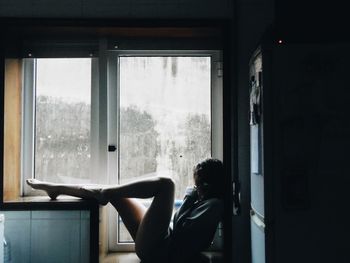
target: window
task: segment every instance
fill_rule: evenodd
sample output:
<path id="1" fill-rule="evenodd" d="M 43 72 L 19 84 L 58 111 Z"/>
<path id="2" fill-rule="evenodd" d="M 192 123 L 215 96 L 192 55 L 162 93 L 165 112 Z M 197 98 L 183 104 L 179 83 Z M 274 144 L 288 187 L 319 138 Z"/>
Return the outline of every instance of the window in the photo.
<path id="1" fill-rule="evenodd" d="M 214 52 L 145 52 L 111 52 L 108 59 L 109 88 L 109 113 L 109 143 L 117 146 L 118 151 L 109 153 L 109 177 L 110 183 L 125 183 L 140 178 L 158 175 L 172 177 L 176 184 L 175 202 L 174 211 L 180 205 L 187 187 L 193 185 L 192 171 L 195 164 L 202 159 L 212 156 L 221 158 L 222 137 L 220 128 L 222 124 L 221 108 L 217 104 L 221 99 L 221 77 L 218 73 L 218 54 Z M 109 249 L 114 250 L 133 250 L 132 240 L 121 220 L 113 209 L 110 209 Z M 150 204 L 151 200 L 142 200 L 146 206 Z M 214 105 L 218 108 L 213 111 Z"/>
<path id="2" fill-rule="evenodd" d="M 24 70 L 25 74 L 24 89 L 24 108 L 22 141 L 23 149 L 23 175 L 24 179 L 31 177 L 46 181 L 61 183 L 77 183 L 84 184 L 93 182 L 93 176 L 90 172 L 91 154 L 91 58 L 40 58 L 36 59 L 24 59 Z M 32 194 L 30 188 L 25 186 L 24 194 Z"/>
<path id="3" fill-rule="evenodd" d="M 120 93 L 119 126 L 119 183 L 125 183 L 138 178 L 156 175 L 168 176 L 174 179 L 177 186 L 176 199 L 180 199 L 187 186 L 192 185 L 192 172 L 193 164 L 204 158 L 211 156 L 211 126 L 210 103 L 210 57 L 119 57 L 119 63 L 120 67 L 119 80 Z"/>
<path id="4" fill-rule="evenodd" d="M 109 50 L 105 47 L 100 47 L 100 58 L 23 58 L 23 86 L 22 179 L 33 177 L 51 182 L 85 184 L 90 183 L 109 184 L 124 183 L 140 178 L 159 175 L 172 177 L 176 184 L 176 199 L 174 210 L 180 205 L 187 187 L 193 185 L 192 168 L 198 161 L 211 156 L 222 159 L 223 150 L 222 133 L 222 72 L 219 51 L 194 50 L 190 51 L 137 51 Z M 121 220 L 114 209 L 109 209 L 108 238 L 110 250 L 134 250 L 132 240 Z M 23 179 L 23 194 L 36 196 L 39 192 L 27 187 Z M 108 146 L 115 146 L 116 151 L 108 151 Z M 143 200 L 145 205 L 149 205 L 152 200 Z"/>

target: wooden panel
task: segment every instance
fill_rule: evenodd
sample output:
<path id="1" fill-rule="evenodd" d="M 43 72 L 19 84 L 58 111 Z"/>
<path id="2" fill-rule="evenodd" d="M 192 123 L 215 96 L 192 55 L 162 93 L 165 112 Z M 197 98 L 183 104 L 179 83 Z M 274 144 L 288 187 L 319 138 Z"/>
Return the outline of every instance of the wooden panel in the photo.
<path id="1" fill-rule="evenodd" d="M 13 199 L 20 195 L 20 173 L 21 151 L 21 73 L 21 60 L 15 59 L 5 59 L 5 86 L 4 125 L 4 199 L 5 201 Z"/>

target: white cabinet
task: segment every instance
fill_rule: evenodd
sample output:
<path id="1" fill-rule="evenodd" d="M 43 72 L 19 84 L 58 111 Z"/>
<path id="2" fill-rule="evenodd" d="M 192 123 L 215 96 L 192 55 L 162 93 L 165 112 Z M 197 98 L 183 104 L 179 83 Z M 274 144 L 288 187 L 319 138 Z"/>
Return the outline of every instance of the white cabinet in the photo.
<path id="1" fill-rule="evenodd" d="M 1 211 L 1 213 L 5 215 L 4 229 L 4 233 L 6 240 L 9 245 L 11 263 L 22 262 L 29 262 L 30 255 L 30 251 L 31 243 L 30 245 L 31 220 L 30 222 L 31 212 L 27 211 L 5 212 Z"/>
<path id="2" fill-rule="evenodd" d="M 28 262 L 37 263 L 80 263 L 84 263 L 89 262 L 90 248 L 90 215 L 89 211 L 75 211 L 1 211 L 5 216 L 5 235 L 11 246 L 11 263 L 24 263 Z"/>
<path id="3" fill-rule="evenodd" d="M 81 261 L 79 262 L 84 263 L 89 262 L 90 254 L 88 253 L 90 250 L 90 212 L 88 211 L 81 211 L 81 216 L 80 233 L 81 237 L 80 244 L 81 244 L 80 249 Z"/>

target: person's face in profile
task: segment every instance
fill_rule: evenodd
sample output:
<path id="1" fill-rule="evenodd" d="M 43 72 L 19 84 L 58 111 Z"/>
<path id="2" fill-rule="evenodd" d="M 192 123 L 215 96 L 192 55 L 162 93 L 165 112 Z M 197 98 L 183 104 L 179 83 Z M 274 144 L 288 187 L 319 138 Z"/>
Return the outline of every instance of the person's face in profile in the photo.
<path id="1" fill-rule="evenodd" d="M 210 186 L 209 184 L 203 181 L 197 173 L 195 173 L 194 176 L 195 189 L 196 189 L 198 195 L 198 199 L 201 200 L 203 200 L 207 198 L 209 192 Z"/>

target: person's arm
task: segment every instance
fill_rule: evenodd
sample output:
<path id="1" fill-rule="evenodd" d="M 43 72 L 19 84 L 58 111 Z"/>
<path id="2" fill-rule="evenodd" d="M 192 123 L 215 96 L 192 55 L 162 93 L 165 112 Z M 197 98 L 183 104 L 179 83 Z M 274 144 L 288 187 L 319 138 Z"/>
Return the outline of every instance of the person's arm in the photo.
<path id="1" fill-rule="evenodd" d="M 223 202 L 217 199 L 211 199 L 195 208 L 190 215 L 180 222 L 173 234 L 172 254 L 173 262 L 182 262 L 186 259 L 188 259 L 209 247 L 212 241 L 218 225 L 222 217 L 223 211 Z"/>
<path id="2" fill-rule="evenodd" d="M 186 190 L 184 198 L 182 204 L 178 210 L 176 212 L 173 218 L 173 219 L 174 224 L 176 224 L 180 216 L 184 214 L 184 212 L 193 206 L 194 202 L 195 202 L 198 200 L 198 196 L 197 192 L 194 188 L 190 187 L 189 186 Z"/>

